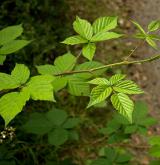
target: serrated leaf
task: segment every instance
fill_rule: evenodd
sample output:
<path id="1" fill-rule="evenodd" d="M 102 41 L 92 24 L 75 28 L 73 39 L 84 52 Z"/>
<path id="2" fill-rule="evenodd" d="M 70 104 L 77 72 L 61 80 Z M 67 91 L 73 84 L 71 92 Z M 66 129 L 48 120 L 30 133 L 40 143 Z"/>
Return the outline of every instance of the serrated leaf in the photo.
<path id="1" fill-rule="evenodd" d="M 38 113 L 35 113 L 31 114 L 29 119 L 22 127 L 26 132 L 40 135 L 43 135 L 49 132 L 53 127 L 52 123 L 49 122 L 44 115 L 45 114 Z"/>
<path id="2" fill-rule="evenodd" d="M 13 53 L 19 50 L 24 47 L 30 43 L 30 41 L 24 40 L 15 40 L 11 41 L 4 45 L 0 48 L 0 54 L 5 55 Z"/>
<path id="3" fill-rule="evenodd" d="M 96 78 L 92 80 L 91 79 L 88 83 L 90 84 L 99 85 L 108 85 L 109 87 L 110 83 L 106 78 Z"/>
<path id="4" fill-rule="evenodd" d="M 25 83 L 28 79 L 30 75 L 30 71 L 29 71 L 28 67 L 27 67 L 23 64 L 16 64 L 15 68 L 12 70 L 11 74 L 12 78 L 13 76 L 15 80 L 16 78 L 16 80 L 20 85 Z"/>
<path id="5" fill-rule="evenodd" d="M 98 86 L 92 89 L 90 96 L 90 101 L 87 107 L 88 108 L 94 105 L 103 101 L 108 97 L 109 97 L 112 92 L 112 88 L 110 87 L 107 86 L 109 85 L 98 85 Z"/>
<path id="6" fill-rule="evenodd" d="M 15 39 L 21 35 L 23 31 L 22 25 L 21 24 L 19 25 L 9 26 L 5 28 L 0 31 L 0 45 L 2 45 L 6 44 L 6 43 L 11 41 Z"/>
<path id="7" fill-rule="evenodd" d="M 139 23 L 134 21 L 131 22 L 141 31 L 139 32 L 142 32 L 145 36 L 146 34 L 146 33 Z"/>
<path id="8" fill-rule="evenodd" d="M 68 131 L 64 129 L 60 128 L 58 128 L 54 130 L 48 134 L 48 140 L 49 144 L 53 145 L 58 147 L 59 146 L 65 143 L 68 139 Z"/>
<path id="9" fill-rule="evenodd" d="M 118 38 L 124 35 L 113 32 L 101 32 L 96 34 L 91 38 L 91 42 L 96 42 L 108 40 Z"/>
<path id="10" fill-rule="evenodd" d="M 84 38 L 88 40 L 90 40 L 93 34 L 93 30 L 91 24 L 86 20 L 82 19 L 78 17 L 76 17 L 76 21 L 74 21 L 73 26 L 74 30 Z"/>
<path id="11" fill-rule="evenodd" d="M 126 94 L 122 93 L 117 93 L 119 94 L 113 94 L 111 97 L 111 101 L 114 108 L 122 115 L 128 119 L 128 121 L 132 123 L 132 115 L 134 107 L 134 103 L 133 102 Z"/>
<path id="12" fill-rule="evenodd" d="M 79 44 L 86 43 L 89 41 L 87 40 L 82 37 L 78 35 L 74 35 L 76 36 L 72 36 L 65 39 L 62 43 L 69 45 L 74 45 Z"/>
<path id="13" fill-rule="evenodd" d="M 117 17 L 101 17 L 97 19 L 96 19 L 93 24 L 93 30 L 95 34 L 99 33 L 100 32 L 105 32 L 110 30 L 116 28 L 117 24 Z"/>
<path id="14" fill-rule="evenodd" d="M 46 116 L 47 118 L 53 125 L 58 126 L 59 126 L 65 122 L 68 116 L 66 112 L 63 110 L 56 109 L 52 110 L 46 113 Z"/>
<path id="15" fill-rule="evenodd" d="M 70 118 L 64 123 L 62 127 L 66 129 L 71 129 L 77 126 L 80 122 L 80 118 L 75 118 L 77 117 L 73 118 Z"/>
<path id="16" fill-rule="evenodd" d="M 160 26 L 160 21 L 159 20 L 157 21 L 152 21 L 148 26 L 148 31 L 153 32 L 151 31 L 156 31 Z"/>
<path id="17" fill-rule="evenodd" d="M 121 81 L 114 85 L 113 88 L 116 92 L 118 92 L 128 94 L 140 94 L 144 92 L 132 81 L 130 80 L 123 80 L 125 81 Z"/>
<path id="18" fill-rule="evenodd" d="M 80 70 L 86 70 L 93 69 L 97 67 L 103 66 L 103 64 L 99 62 L 95 61 L 91 61 L 87 62 L 80 64 L 76 66 L 75 70 L 79 71 Z M 79 77 L 84 79 L 88 79 L 94 76 L 98 76 L 103 74 L 106 70 L 107 69 L 100 69 L 102 70 L 98 70 L 91 73 L 82 73 L 76 74 L 76 77 Z"/>
<path id="19" fill-rule="evenodd" d="M 0 55 L 0 65 L 4 65 L 3 64 L 6 59 L 6 56 L 4 55 Z"/>
<path id="20" fill-rule="evenodd" d="M 153 39 L 149 37 L 146 37 L 146 40 L 149 45 L 155 49 L 157 49 L 157 45 Z"/>
<path id="21" fill-rule="evenodd" d="M 4 95 L 0 98 L 0 114 L 3 118 L 5 121 L 5 126 L 7 126 L 10 121 L 19 113 L 21 112 L 23 107 L 28 99 L 28 97 L 26 97 L 26 99 L 24 99 L 24 94 L 22 99 L 21 97 L 21 94 L 17 92 L 11 92 L 13 93 L 9 93 Z"/>
<path id="22" fill-rule="evenodd" d="M 109 80 L 109 81 L 111 84 L 112 85 L 113 85 L 124 79 L 126 76 L 127 75 L 121 74 L 116 74 L 112 76 Z"/>
<path id="23" fill-rule="evenodd" d="M 31 78 L 29 82 L 27 84 L 27 89 L 29 90 L 31 98 L 34 100 L 42 100 L 55 101 L 53 93 L 53 89 L 54 89 L 52 85 L 52 83 L 55 78 L 53 76 L 47 75 L 38 75 L 40 76 L 35 76 Z"/>
<path id="24" fill-rule="evenodd" d="M 0 73 L 0 90 L 11 89 L 13 89 L 19 87 L 19 83 L 15 80 L 17 79 L 14 79 L 11 75 L 4 73 Z"/>
<path id="25" fill-rule="evenodd" d="M 96 45 L 93 43 L 88 43 L 88 44 L 83 46 L 82 52 L 83 56 L 87 58 L 88 60 L 92 61 L 93 58 L 96 50 Z"/>
<path id="26" fill-rule="evenodd" d="M 76 96 L 89 96 L 90 92 L 90 87 L 88 83 L 87 84 L 86 80 L 83 79 L 75 76 L 69 76 L 68 79 L 68 92 L 73 95 Z"/>

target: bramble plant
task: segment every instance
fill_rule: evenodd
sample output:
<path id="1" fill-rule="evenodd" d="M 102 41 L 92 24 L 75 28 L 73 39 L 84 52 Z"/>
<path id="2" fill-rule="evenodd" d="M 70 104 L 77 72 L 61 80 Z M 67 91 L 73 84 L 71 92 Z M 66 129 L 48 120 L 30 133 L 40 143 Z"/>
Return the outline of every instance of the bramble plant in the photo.
<path id="1" fill-rule="evenodd" d="M 30 70 L 23 64 L 16 64 L 14 68 L 11 72 L 11 74 L 4 73 L 0 73 L 0 89 L 1 93 L 0 104 L 0 114 L 4 120 L 6 126 L 14 119 L 17 114 L 21 112 L 27 101 L 32 100 L 38 100 L 56 102 L 55 94 L 61 90 L 66 89 L 71 95 L 78 96 L 86 96 L 90 98 L 87 108 L 94 106 L 109 98 L 113 106 L 121 116 L 125 117 L 127 124 L 116 122 L 116 116 L 110 123 L 108 126 L 113 124 L 118 126 L 114 128 L 101 129 L 100 132 L 105 134 L 105 131 L 110 134 L 114 133 L 119 129 L 119 124 L 128 125 L 123 131 L 127 134 L 139 131 L 141 131 L 143 126 L 147 127 L 150 123 L 148 125 L 144 123 L 143 124 L 136 118 L 134 110 L 134 102 L 128 95 L 140 94 L 144 93 L 135 82 L 126 79 L 126 75 L 122 74 L 116 74 L 108 78 L 105 74 L 108 68 L 116 66 L 135 64 L 140 64 L 160 59 L 160 55 L 157 55 L 140 60 L 130 60 L 131 56 L 138 47 L 138 46 L 122 61 L 110 64 L 103 64 L 100 62 L 93 60 L 96 53 L 96 43 L 98 42 L 125 37 L 127 35 L 117 33 L 115 29 L 117 27 L 118 17 L 101 17 L 97 19 L 92 24 L 85 20 L 77 17 L 73 24 L 73 27 L 77 35 L 66 38 L 62 43 L 68 45 L 75 45 L 79 44 L 82 45 L 82 50 L 77 57 L 70 52 L 56 58 L 53 65 L 49 64 L 36 66 L 39 75 L 34 76 L 30 76 Z M 78 139 L 78 134 L 71 129 L 77 126 L 79 122 L 79 118 L 69 118 L 65 112 L 66 111 L 54 110 L 56 113 L 49 112 L 43 115 L 37 113 L 32 115 L 31 119 L 22 127 L 27 132 L 37 134 L 48 134 L 48 140 L 51 145 L 58 146 L 64 143 L 70 136 L 73 139 Z M 15 52 L 30 43 L 30 41 L 16 39 L 22 34 L 23 30 L 21 25 L 7 27 L 7 28 L 0 30 L 0 62 L 3 63 L 7 55 Z M 134 38 L 141 39 L 142 43 L 146 42 L 155 49 L 158 49 L 155 41 L 160 39 L 159 35 L 151 33 L 160 28 L 160 21 L 152 21 L 148 26 L 147 32 L 136 22 L 132 21 L 134 25 L 138 28 L 139 32 L 133 35 Z M 106 147 L 106 152 L 112 150 L 120 156 L 116 158 L 117 164 L 121 162 L 121 156 L 120 152 Z M 78 64 L 78 60 L 81 55 L 86 59 L 86 62 Z M 104 154 L 105 158 L 100 158 L 102 162 L 113 162 Z M 131 158 L 128 155 L 124 163 L 128 162 Z M 142 113 L 142 117 L 145 117 L 146 112 Z M 97 160 L 91 164 L 96 164 Z M 151 124 L 155 122 L 152 119 Z M 32 125 L 36 125 L 36 127 L 32 127 Z"/>
<path id="2" fill-rule="evenodd" d="M 0 90 L 20 89 L 18 92 L 11 92 L 2 96 L 0 100 L 0 106 L 1 108 L 0 113 L 5 121 L 6 127 L 10 121 L 20 112 L 28 99 L 39 100 L 55 101 L 53 92 L 58 91 L 67 86 L 68 92 L 73 95 L 78 96 L 90 96 L 90 101 L 87 107 L 88 108 L 103 101 L 111 95 L 111 101 L 115 109 L 132 123 L 132 115 L 134 108 L 134 102 L 127 96 L 131 94 L 140 94 L 144 92 L 131 80 L 124 80 L 125 75 L 119 74 L 113 75 L 110 79 L 99 77 L 103 75 L 107 68 L 114 66 L 149 62 L 160 58 L 160 54 L 143 60 L 133 61 L 124 61 L 112 64 L 103 65 L 100 62 L 92 61 L 95 54 L 96 47 L 95 43 L 101 41 L 113 39 L 122 37 L 124 35 L 113 32 L 109 32 L 117 27 L 117 17 L 99 17 L 92 25 L 86 20 L 77 17 L 73 24 L 73 28 L 79 34 L 65 39 L 62 43 L 70 45 L 83 44 L 82 55 L 90 61 L 81 64 L 77 64 L 78 59 L 70 53 L 67 53 L 59 57 L 55 60 L 54 65 L 48 65 L 37 66 L 38 72 L 41 75 L 30 77 L 30 72 L 26 65 L 21 64 L 17 64 L 11 73 L 11 75 L 4 73 L 0 73 L 0 79 L 2 83 L 0 85 Z M 0 31 L 0 42 L 2 46 L 0 49 L 1 56 L 12 53 L 25 46 L 30 41 L 18 40 L 14 40 L 23 32 L 22 25 L 8 27 Z M 158 29 L 160 25 L 159 21 L 149 23 L 147 34 L 138 23 L 133 22 L 140 31 L 135 37 L 145 40 L 152 46 L 155 48 L 154 40 L 160 39 L 159 37 L 149 33 Z M 91 93 L 89 84 L 97 85 L 96 87 L 92 88 Z"/>

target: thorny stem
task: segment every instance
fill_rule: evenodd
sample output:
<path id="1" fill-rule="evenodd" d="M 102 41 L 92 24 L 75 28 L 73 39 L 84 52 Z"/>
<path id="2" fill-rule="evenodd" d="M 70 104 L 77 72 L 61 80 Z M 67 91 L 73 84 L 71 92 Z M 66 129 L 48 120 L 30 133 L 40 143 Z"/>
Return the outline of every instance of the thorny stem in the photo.
<path id="1" fill-rule="evenodd" d="M 120 62 L 109 64 L 104 65 L 96 68 L 85 70 L 69 71 L 64 72 L 57 74 L 53 75 L 56 76 L 69 75 L 81 73 L 93 73 L 95 71 L 108 68 L 111 67 L 119 66 L 124 65 L 136 64 L 140 64 L 144 63 L 149 62 L 160 59 L 160 54 L 158 55 L 157 55 L 144 59 L 140 60 L 128 61 L 125 60 Z"/>

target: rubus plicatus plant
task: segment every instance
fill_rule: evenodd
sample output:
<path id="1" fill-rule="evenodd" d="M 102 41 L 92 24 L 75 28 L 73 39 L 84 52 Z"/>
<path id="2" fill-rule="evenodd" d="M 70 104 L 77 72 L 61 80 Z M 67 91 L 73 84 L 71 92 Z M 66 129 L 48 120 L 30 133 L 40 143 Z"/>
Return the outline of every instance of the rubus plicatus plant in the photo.
<path id="1" fill-rule="evenodd" d="M 95 20 L 92 25 L 88 21 L 77 16 L 75 21 L 73 23 L 73 28 L 77 34 L 66 39 L 61 43 L 69 45 L 73 45 L 82 44 L 82 50 L 77 57 L 70 52 L 56 58 L 53 65 L 48 64 L 44 65 L 36 66 L 39 75 L 30 77 L 30 72 L 27 66 L 23 64 L 16 64 L 14 68 L 10 73 L 12 74 L 0 73 L 0 89 L 1 93 L 0 104 L 0 114 L 3 118 L 5 122 L 6 127 L 9 123 L 17 114 L 21 112 L 27 101 L 31 100 L 40 100 L 56 102 L 54 95 L 54 93 L 66 88 L 71 95 L 80 96 L 89 96 L 90 100 L 87 109 L 109 98 L 114 108 L 130 122 L 132 123 L 132 115 L 134 108 L 134 102 L 130 99 L 128 95 L 138 94 L 142 94 L 143 92 L 133 81 L 125 79 L 126 75 L 120 74 L 116 74 L 109 78 L 109 79 L 104 76 L 107 69 L 116 66 L 135 64 L 140 64 L 160 59 L 160 55 L 153 56 L 140 60 L 129 60 L 129 57 L 133 54 L 133 50 L 123 61 L 109 64 L 103 64 L 97 61 L 92 61 L 96 51 L 96 44 L 97 42 L 125 37 L 125 34 L 120 34 L 110 31 L 117 27 L 118 17 L 101 17 Z M 21 25 L 6 27 L 0 31 L 0 57 L 1 63 L 3 63 L 7 55 L 16 51 L 27 45 L 30 41 L 16 39 L 22 34 L 23 30 Z M 155 40 L 160 40 L 159 35 L 151 34 L 160 28 L 160 21 L 152 21 L 148 26 L 147 32 L 136 22 L 132 21 L 134 25 L 139 29 L 138 33 L 134 34 L 133 37 L 142 40 L 142 42 L 146 42 L 155 49 L 158 49 Z M 88 61 L 78 65 L 78 60 L 81 55 Z M 90 89 L 93 85 L 93 87 L 90 93 Z M 136 47 L 134 51 L 138 48 Z"/>

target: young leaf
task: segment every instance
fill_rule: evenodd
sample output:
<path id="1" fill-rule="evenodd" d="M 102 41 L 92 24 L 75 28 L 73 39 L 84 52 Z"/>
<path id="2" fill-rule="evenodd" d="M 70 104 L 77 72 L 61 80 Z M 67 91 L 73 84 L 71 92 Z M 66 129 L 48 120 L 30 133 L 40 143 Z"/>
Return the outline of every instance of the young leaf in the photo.
<path id="1" fill-rule="evenodd" d="M 1 81 L 0 86 L 0 90 L 11 89 L 12 89 L 16 88 L 20 86 L 19 84 L 20 83 L 15 80 L 17 79 L 14 79 L 11 75 L 3 73 L 0 73 L 0 83 Z"/>
<path id="2" fill-rule="evenodd" d="M 65 122 L 68 116 L 66 112 L 67 111 L 57 109 L 53 109 L 55 110 L 52 110 L 46 113 L 46 116 L 47 118 L 53 125 L 58 126 L 59 126 Z"/>
<path id="3" fill-rule="evenodd" d="M 49 144 L 53 145 L 58 147 L 59 146 L 65 143 L 68 139 L 68 131 L 64 129 L 60 128 L 58 128 L 54 130 L 48 134 L 48 140 Z"/>
<path id="4" fill-rule="evenodd" d="M 97 19 L 96 19 L 93 24 L 93 28 L 94 34 L 96 34 L 100 32 L 105 32 L 110 30 L 116 28 L 117 24 L 117 17 L 101 17 Z"/>
<path id="5" fill-rule="evenodd" d="M 75 76 L 69 76 L 68 79 L 68 91 L 71 95 L 78 96 L 89 96 L 90 92 L 90 88 L 88 83 L 85 83 L 87 82 L 83 79 Z"/>
<path id="6" fill-rule="evenodd" d="M 32 97 L 33 100 L 42 100 L 51 101 L 55 101 L 53 93 L 53 89 L 54 89 L 52 85 L 52 83 L 55 78 L 53 76 L 47 75 L 39 75 L 41 76 L 36 76 L 32 77 L 28 83 L 27 82 L 27 87 L 26 87 L 29 92 L 31 97 Z"/>
<path id="7" fill-rule="evenodd" d="M 92 89 L 90 96 L 90 101 L 87 107 L 88 108 L 94 105 L 103 101 L 108 97 L 109 97 L 112 92 L 112 88 L 110 87 L 107 86 L 109 85 L 98 85 L 98 86 Z"/>
<path id="8" fill-rule="evenodd" d="M 39 74 L 46 75 L 52 75 L 60 73 L 59 69 L 55 66 L 48 64 L 44 65 L 40 65 L 35 67 L 37 68 Z"/>
<path id="9" fill-rule="evenodd" d="M 149 37 L 146 37 L 146 40 L 149 45 L 155 49 L 157 49 L 157 45 L 154 40 Z"/>
<path id="10" fill-rule="evenodd" d="M 55 77 L 55 79 L 52 84 L 53 84 L 54 91 L 56 92 L 64 88 L 67 84 L 67 77 Z"/>
<path id="11" fill-rule="evenodd" d="M 4 65 L 3 64 L 6 59 L 6 56 L 4 55 L 0 55 L 0 65 Z"/>
<path id="12" fill-rule="evenodd" d="M 24 40 L 15 40 L 11 41 L 8 43 L 4 45 L 0 48 L 0 54 L 5 55 L 13 53 L 24 47 L 30 43 L 30 41 Z"/>
<path id="13" fill-rule="evenodd" d="M 110 83 L 106 78 L 96 78 L 88 82 L 89 84 L 100 85 L 108 85 L 109 87 Z"/>
<path id="14" fill-rule="evenodd" d="M 111 101 L 114 108 L 122 115 L 128 119 L 128 121 L 132 123 L 132 115 L 134 107 L 134 103 L 133 102 L 126 94 L 122 93 L 117 93 L 119 94 L 113 94 L 111 97 Z"/>
<path id="15" fill-rule="evenodd" d="M 96 50 L 96 45 L 93 43 L 88 43 L 88 44 L 83 46 L 82 52 L 83 56 L 87 58 L 88 60 L 92 61 L 93 58 Z"/>
<path id="16" fill-rule="evenodd" d="M 160 29 L 160 21 L 152 21 L 148 26 L 148 30 L 149 32 L 156 31 L 159 27 Z"/>
<path id="17" fill-rule="evenodd" d="M 15 92 L 11 92 L 13 93 L 9 93 L 4 95 L 0 98 L 0 114 L 3 118 L 5 121 L 5 126 L 7 126 L 10 121 L 20 112 L 21 112 L 23 107 L 28 99 L 28 95 L 25 99 L 24 94 L 23 97 L 19 94 L 21 93 Z"/>
<path id="18" fill-rule="evenodd" d="M 108 40 L 118 38 L 124 35 L 113 32 L 101 32 L 96 34 L 91 38 L 91 42 L 96 42 Z"/>
<path id="19" fill-rule="evenodd" d="M 43 135 L 49 132 L 53 127 L 52 123 L 51 123 L 45 118 L 44 114 L 38 113 L 33 113 L 32 115 L 31 113 L 31 117 L 30 115 L 29 121 L 28 121 L 24 124 L 22 128 L 26 131 L 26 132 L 35 134 L 39 135 Z"/>
<path id="20" fill-rule="evenodd" d="M 121 81 L 117 83 L 117 84 L 113 86 L 113 89 L 117 92 L 128 94 L 140 94 L 144 92 L 132 81 L 130 80 L 123 80 L 125 81 Z"/>
<path id="21" fill-rule="evenodd" d="M 93 34 L 93 30 L 91 24 L 86 20 L 82 19 L 77 16 L 76 19 L 76 21 L 74 21 L 73 26 L 74 30 L 84 38 L 88 40 L 90 40 Z"/>
<path id="22" fill-rule="evenodd" d="M 29 78 L 30 74 L 30 72 L 28 68 L 29 67 L 24 66 L 26 65 L 20 64 L 16 64 L 15 68 L 12 70 L 11 74 L 12 78 L 13 76 L 15 80 L 16 78 L 16 80 L 20 85 L 25 83 Z"/>
<path id="23" fill-rule="evenodd" d="M 3 45 L 15 39 L 21 35 L 23 31 L 22 25 L 21 24 L 19 25 L 9 26 L 5 28 L 0 31 L 0 45 Z"/>
<path id="24" fill-rule="evenodd" d="M 121 74 L 116 74 L 112 76 L 109 80 L 110 84 L 113 85 L 124 79 L 126 76 L 127 75 Z"/>
<path id="25" fill-rule="evenodd" d="M 134 21 L 131 22 L 140 30 L 141 33 L 142 31 L 142 34 L 146 35 L 146 33 L 139 23 Z"/>
<path id="26" fill-rule="evenodd" d="M 72 36 L 65 39 L 62 43 L 69 45 L 74 45 L 79 44 L 86 43 L 89 41 L 87 40 L 82 37 L 78 35 L 74 35 L 76 36 Z"/>

